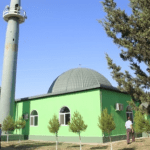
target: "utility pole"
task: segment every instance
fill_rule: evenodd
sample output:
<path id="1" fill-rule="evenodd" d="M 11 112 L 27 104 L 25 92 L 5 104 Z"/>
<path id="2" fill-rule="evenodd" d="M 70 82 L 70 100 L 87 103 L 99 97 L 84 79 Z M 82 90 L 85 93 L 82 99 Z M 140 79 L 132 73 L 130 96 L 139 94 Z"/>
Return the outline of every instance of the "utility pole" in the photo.
<path id="1" fill-rule="evenodd" d="M 22 10 L 21 4 L 21 0 L 11 0 L 10 5 L 9 7 L 8 4 L 3 12 L 3 17 L 6 22 L 8 22 L 6 34 L 5 46 L 4 51 L 4 58 L 3 62 L 2 79 L 1 92 L 0 107 L 0 124 L 2 124 L 5 118 L 9 115 L 13 116 L 15 104 L 15 89 L 16 79 L 17 59 L 18 51 L 19 31 L 19 24 L 23 23 L 27 17 L 26 16 L 26 12 Z"/>

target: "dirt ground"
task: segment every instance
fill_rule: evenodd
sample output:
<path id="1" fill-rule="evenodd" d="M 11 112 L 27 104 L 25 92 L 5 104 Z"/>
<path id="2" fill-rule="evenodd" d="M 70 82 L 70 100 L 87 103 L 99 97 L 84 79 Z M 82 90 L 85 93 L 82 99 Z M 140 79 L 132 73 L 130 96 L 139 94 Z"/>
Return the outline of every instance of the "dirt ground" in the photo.
<path id="1" fill-rule="evenodd" d="M 13 142 L 11 141 L 7 143 L 8 142 L 2 142 L 1 145 L 1 149 L 4 150 L 56 150 L 56 144 L 57 143 L 53 142 L 37 141 L 25 140 L 27 141 L 22 141 L 18 142 L 18 141 Z M 135 142 L 131 143 L 132 144 L 127 145 L 126 140 L 114 142 L 112 142 L 113 150 L 150 150 L 150 138 L 136 138 Z M 98 144 L 88 144 L 82 143 L 82 150 L 110 150 L 110 143 Z M 58 148 L 58 150 L 79 150 L 80 148 L 80 147 L 79 143 L 59 143 Z"/>

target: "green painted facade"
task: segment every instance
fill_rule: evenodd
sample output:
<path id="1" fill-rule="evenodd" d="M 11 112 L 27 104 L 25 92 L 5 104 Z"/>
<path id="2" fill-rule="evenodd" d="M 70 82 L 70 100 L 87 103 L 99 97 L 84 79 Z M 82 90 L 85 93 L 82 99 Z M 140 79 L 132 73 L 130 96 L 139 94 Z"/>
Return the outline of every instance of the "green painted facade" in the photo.
<path id="1" fill-rule="evenodd" d="M 130 96 L 126 94 L 113 91 L 105 90 L 102 89 L 101 91 L 102 95 L 102 107 L 103 109 L 106 108 L 108 109 L 108 112 L 112 114 L 116 125 L 116 129 L 112 131 L 111 135 L 114 136 L 118 136 L 127 134 L 126 133 L 125 122 L 127 121 L 126 110 L 126 109 L 128 105 L 127 101 L 130 101 L 131 100 Z M 116 111 L 115 108 L 116 103 L 120 103 L 123 104 L 123 111 Z M 133 114 L 134 116 L 134 111 Z"/>
<path id="2" fill-rule="evenodd" d="M 15 120 L 16 120 L 25 113 L 29 113 L 29 119 L 26 123 L 25 127 L 21 132 L 30 139 L 44 139 L 42 140 L 47 139 L 48 141 L 49 137 L 50 137 L 55 140 L 55 135 L 49 132 L 48 128 L 47 128 L 49 120 L 52 118 L 55 113 L 59 119 L 59 112 L 62 107 L 67 106 L 70 110 L 70 118 L 72 117 L 73 113 L 77 110 L 82 116 L 84 121 L 88 126 L 85 132 L 81 132 L 81 136 L 84 142 L 92 141 L 95 142 L 91 139 L 97 138 L 97 141 L 99 138 L 99 142 L 103 142 L 104 135 L 106 137 L 108 136 L 103 134 L 102 132 L 97 125 L 98 123 L 98 118 L 101 114 L 102 109 L 107 108 L 109 113 L 113 114 L 114 119 L 116 124 L 116 129 L 112 132 L 112 136 L 117 137 L 124 137 L 126 134 L 125 124 L 126 118 L 126 108 L 128 105 L 127 101 L 130 101 L 130 96 L 126 94 L 114 91 L 112 91 L 104 89 L 98 89 L 93 89 L 66 94 L 58 95 L 52 95 L 48 97 L 36 98 L 31 99 L 27 100 L 19 101 L 15 103 Z M 65 139 L 62 141 L 70 141 L 69 139 L 73 140 L 78 139 L 78 134 L 73 133 L 69 131 L 69 127 L 67 126 L 61 126 L 59 131 L 58 134 L 59 137 Z M 33 110 L 36 110 L 38 113 L 38 126 L 30 126 L 30 115 Z M 121 103 L 124 107 L 123 111 L 115 111 L 116 103 Z M 14 134 L 16 134 L 16 131 L 14 131 Z"/>

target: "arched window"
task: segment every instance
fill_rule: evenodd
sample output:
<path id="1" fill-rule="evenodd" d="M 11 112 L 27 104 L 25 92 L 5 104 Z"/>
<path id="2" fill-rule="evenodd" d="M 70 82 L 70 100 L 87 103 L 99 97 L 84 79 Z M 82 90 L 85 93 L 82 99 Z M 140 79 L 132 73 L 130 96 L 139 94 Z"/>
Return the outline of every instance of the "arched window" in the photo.
<path id="1" fill-rule="evenodd" d="M 37 126 L 38 124 L 38 114 L 36 110 L 34 110 L 31 112 L 30 119 L 30 126 Z"/>
<path id="2" fill-rule="evenodd" d="M 62 107 L 59 113 L 59 121 L 61 125 L 67 125 L 70 120 L 70 109 L 69 111 L 68 107 Z"/>
<path id="3" fill-rule="evenodd" d="M 132 110 L 130 106 L 127 106 L 126 110 L 126 114 L 127 120 L 129 116 L 130 117 L 133 124 L 133 114 Z"/>

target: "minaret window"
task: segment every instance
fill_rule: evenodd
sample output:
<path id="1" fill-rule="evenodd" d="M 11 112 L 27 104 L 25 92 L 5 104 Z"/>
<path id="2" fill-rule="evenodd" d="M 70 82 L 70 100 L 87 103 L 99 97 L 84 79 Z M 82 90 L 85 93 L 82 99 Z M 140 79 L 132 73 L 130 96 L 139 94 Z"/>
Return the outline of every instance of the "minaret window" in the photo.
<path id="1" fill-rule="evenodd" d="M 19 10 L 17 9 L 19 5 L 17 3 L 15 6 L 15 10 Z"/>
<path id="2" fill-rule="evenodd" d="M 30 126 L 38 126 L 38 114 L 36 110 L 34 110 L 31 112 L 30 119 Z"/>
<path id="3" fill-rule="evenodd" d="M 62 107 L 59 113 L 59 121 L 61 125 L 68 125 L 68 123 L 70 120 L 70 111 L 68 107 Z"/>

